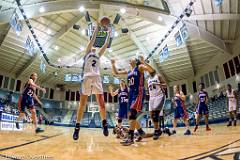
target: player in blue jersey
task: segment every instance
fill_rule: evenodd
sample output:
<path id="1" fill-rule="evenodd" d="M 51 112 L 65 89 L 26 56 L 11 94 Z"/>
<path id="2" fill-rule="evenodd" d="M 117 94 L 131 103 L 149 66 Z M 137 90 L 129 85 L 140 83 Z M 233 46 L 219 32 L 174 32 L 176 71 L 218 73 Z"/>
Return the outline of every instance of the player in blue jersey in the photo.
<path id="1" fill-rule="evenodd" d="M 18 118 L 17 119 L 16 125 L 17 129 L 20 129 L 19 122 L 21 120 L 25 117 L 25 112 L 27 107 L 30 110 L 33 122 L 35 126 L 35 132 L 38 133 L 45 131 L 37 126 L 38 123 L 37 122 L 36 110 L 34 104 L 34 99 L 36 99 L 36 97 L 35 90 L 38 89 L 43 91 L 44 94 L 47 91 L 43 88 L 42 88 L 36 84 L 35 83 L 37 79 L 37 75 L 36 73 L 32 73 L 27 83 L 26 84 L 24 89 L 22 93 L 19 97 L 18 104 L 19 111 L 20 113 Z M 39 101 L 38 98 L 37 101 Z"/>
<path id="2" fill-rule="evenodd" d="M 205 121 L 206 127 L 206 131 L 210 131 L 211 130 L 208 124 L 208 116 L 209 112 L 207 104 L 208 102 L 208 94 L 205 90 L 204 92 L 205 87 L 204 83 L 200 83 L 199 87 L 199 91 L 197 99 L 197 103 L 196 112 L 197 116 L 196 121 L 196 125 L 194 131 L 195 133 L 198 128 L 198 124 L 199 126 L 200 118 L 203 116 L 201 115 L 205 115 Z"/>
<path id="3" fill-rule="evenodd" d="M 182 119 L 184 122 L 186 129 L 184 135 L 191 135 L 191 132 L 189 128 L 189 121 L 188 123 L 189 118 L 185 104 L 185 101 L 186 97 L 182 91 L 180 89 L 179 85 L 175 85 L 177 86 L 174 86 L 174 92 L 175 96 L 174 96 L 172 101 L 173 101 L 175 107 L 173 123 L 173 129 L 172 134 L 176 134 L 177 122 L 180 119 Z"/>
<path id="4" fill-rule="evenodd" d="M 124 80 L 121 80 L 120 83 L 120 88 L 113 92 L 113 90 L 112 86 L 109 86 L 109 91 L 111 95 L 111 96 L 115 97 L 114 96 L 118 95 L 119 108 L 118 117 L 118 127 L 121 128 L 122 124 L 122 120 L 127 118 L 128 110 L 128 88 Z"/>
<path id="5" fill-rule="evenodd" d="M 126 146 L 130 145 L 134 143 L 134 130 L 137 129 L 140 135 L 144 135 L 145 134 L 141 127 L 139 122 L 137 120 L 138 113 L 141 112 L 144 95 L 144 71 L 148 71 L 150 73 L 155 72 L 152 69 L 145 65 L 144 66 L 144 61 L 142 57 L 140 58 L 142 59 L 131 59 L 129 65 L 130 63 L 131 70 L 129 71 L 124 70 L 120 71 L 116 68 L 115 64 L 115 60 L 111 60 L 113 72 L 114 75 L 127 75 L 128 77 L 129 94 L 129 102 L 128 102 L 130 110 L 129 117 L 128 116 L 130 128 L 129 131 L 129 136 L 122 144 Z"/>

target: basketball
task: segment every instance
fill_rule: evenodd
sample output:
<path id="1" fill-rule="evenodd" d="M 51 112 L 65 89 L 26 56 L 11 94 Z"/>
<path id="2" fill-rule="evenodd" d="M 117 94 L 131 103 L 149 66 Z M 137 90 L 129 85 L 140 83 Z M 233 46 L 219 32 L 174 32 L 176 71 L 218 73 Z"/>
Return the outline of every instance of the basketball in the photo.
<path id="1" fill-rule="evenodd" d="M 110 23 L 110 19 L 109 18 L 104 16 L 100 21 L 101 25 L 104 26 L 108 26 Z"/>

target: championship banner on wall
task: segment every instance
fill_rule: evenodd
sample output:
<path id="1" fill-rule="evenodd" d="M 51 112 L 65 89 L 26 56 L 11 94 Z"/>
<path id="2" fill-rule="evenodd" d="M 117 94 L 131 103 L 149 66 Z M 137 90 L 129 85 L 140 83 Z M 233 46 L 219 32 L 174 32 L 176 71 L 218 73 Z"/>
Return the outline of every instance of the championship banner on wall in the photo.
<path id="1" fill-rule="evenodd" d="M 20 34 L 22 30 L 23 25 L 22 24 L 20 20 L 19 22 L 19 17 L 16 12 L 14 12 L 10 20 L 10 24 L 11 26 L 15 31 L 17 35 L 21 35 Z"/>
<path id="2" fill-rule="evenodd" d="M 47 72 L 46 71 L 46 66 L 44 62 L 42 61 L 44 60 L 41 60 L 40 67 L 40 71 L 43 73 Z"/>
<path id="3" fill-rule="evenodd" d="M 182 38 L 179 31 L 175 34 L 174 38 L 175 36 L 175 39 L 177 47 L 178 47 L 183 44 Z"/>
<path id="4" fill-rule="evenodd" d="M 25 44 L 25 48 L 31 57 L 33 55 L 34 49 L 34 45 L 30 37 L 28 36 L 26 41 Z"/>
<path id="5" fill-rule="evenodd" d="M 188 32 L 186 25 L 184 25 L 180 28 L 181 38 L 182 36 L 182 41 L 185 42 L 188 38 L 189 37 Z"/>
<path id="6" fill-rule="evenodd" d="M 160 55 L 159 59 L 160 57 L 160 63 L 164 62 L 168 57 L 169 55 L 169 50 L 167 46 L 167 45 L 161 50 Z"/>
<path id="7" fill-rule="evenodd" d="M 215 0 L 215 5 L 218 6 L 222 5 L 223 1 L 224 0 Z"/>

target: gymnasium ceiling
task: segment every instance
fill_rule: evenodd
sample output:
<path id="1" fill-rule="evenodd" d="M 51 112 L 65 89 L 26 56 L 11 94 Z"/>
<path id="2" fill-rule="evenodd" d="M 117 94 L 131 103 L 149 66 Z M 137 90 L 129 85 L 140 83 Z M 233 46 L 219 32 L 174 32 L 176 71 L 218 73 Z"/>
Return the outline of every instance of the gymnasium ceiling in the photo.
<path id="1" fill-rule="evenodd" d="M 88 37 L 80 32 L 88 27 L 83 13 L 78 10 L 82 4 L 88 12 L 94 22 L 104 15 L 109 16 L 112 21 L 120 9 L 124 7 L 126 11 L 116 28 L 118 36 L 114 38 L 111 49 L 107 51 L 102 59 L 103 74 L 111 73 L 109 58 L 115 58 L 119 68 L 123 68 L 128 67 L 128 60 L 133 57 L 136 57 L 136 53 L 143 52 L 146 57 L 155 47 L 187 5 L 190 0 L 167 0 L 168 8 L 165 7 L 160 0 L 91 0 L 87 1 L 63 0 L 21 0 L 24 9 L 43 48 L 51 62 L 62 65 L 68 65 L 78 67 L 82 66 L 82 59 L 84 52 L 84 48 L 88 41 Z M 192 16 L 183 18 L 189 32 L 189 39 L 182 45 L 177 47 L 174 39 L 174 35 L 178 30 L 176 27 L 170 35 L 151 58 L 151 62 L 165 77 L 168 82 L 185 79 L 194 75 L 216 55 L 220 54 L 224 56 L 228 56 L 232 53 L 229 47 L 240 36 L 240 2 L 237 0 L 224 0 L 220 7 L 215 6 L 214 0 L 196 0 L 192 8 L 193 9 Z M 24 48 L 25 43 L 28 35 L 31 35 L 24 21 L 23 24 L 23 30 L 19 36 L 12 30 L 9 24 L 9 20 L 14 11 L 17 7 L 15 0 L 1 0 L 0 5 L 0 67 L 7 72 L 16 75 L 16 77 L 27 76 L 34 71 L 39 73 L 39 81 L 43 83 L 58 84 L 63 84 L 64 74 L 69 73 L 80 73 L 80 68 L 73 68 L 69 69 L 63 68 L 59 69 L 48 66 L 45 74 L 41 74 L 39 67 L 42 56 L 36 44 L 35 53 L 33 56 L 29 56 Z M 169 48 L 169 56 L 167 60 L 159 64 L 159 53 L 164 44 L 167 44 Z M 75 30 L 72 28 L 73 24 L 77 24 L 81 26 L 81 30 Z M 121 28 L 129 28 L 128 34 L 121 33 Z M 42 6 L 46 10 L 40 14 L 39 10 Z M 54 72 L 59 74 L 55 77 Z M 21 15 L 17 8 L 18 15 Z"/>

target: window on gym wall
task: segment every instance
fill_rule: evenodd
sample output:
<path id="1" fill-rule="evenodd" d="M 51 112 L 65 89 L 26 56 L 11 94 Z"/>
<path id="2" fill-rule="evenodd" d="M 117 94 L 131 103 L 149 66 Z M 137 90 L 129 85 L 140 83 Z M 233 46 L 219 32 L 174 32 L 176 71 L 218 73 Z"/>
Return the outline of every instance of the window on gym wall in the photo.
<path id="1" fill-rule="evenodd" d="M 204 83 L 204 77 L 202 77 L 204 76 L 200 77 L 200 83 Z"/>
<path id="2" fill-rule="evenodd" d="M 68 101 L 69 101 L 70 91 L 66 91 L 65 96 L 65 100 Z"/>
<path id="3" fill-rule="evenodd" d="M 238 56 L 233 58 L 235 59 L 234 60 L 236 71 L 237 74 L 240 73 L 240 65 Z"/>
<path id="4" fill-rule="evenodd" d="M 196 82 L 195 80 L 192 84 L 194 94 L 195 93 L 197 92 L 197 87 Z"/>
<path id="5" fill-rule="evenodd" d="M 38 91 L 39 95 L 40 98 L 44 98 L 44 95 L 42 90 L 40 90 Z"/>
<path id="6" fill-rule="evenodd" d="M 114 96 L 114 103 L 117 103 L 118 101 L 118 96 Z"/>
<path id="7" fill-rule="evenodd" d="M 4 81 L 4 85 L 3 88 L 8 88 L 9 78 L 10 77 L 5 77 Z"/>
<path id="8" fill-rule="evenodd" d="M 50 99 L 53 99 L 54 97 L 54 91 L 51 87 L 50 92 Z"/>
<path id="9" fill-rule="evenodd" d="M 174 93 L 173 86 L 172 86 L 169 88 L 170 92 L 169 90 L 170 96 L 171 99 L 174 95 Z"/>
<path id="10" fill-rule="evenodd" d="M 76 93 L 76 101 L 80 101 L 80 92 L 78 90 Z"/>
<path id="11" fill-rule="evenodd" d="M 75 92 L 71 92 L 71 101 L 75 101 Z"/>
<path id="12" fill-rule="evenodd" d="M 16 87 L 16 89 L 14 89 L 18 92 L 20 92 L 21 88 L 21 80 L 17 80 L 16 84 L 17 82 Z M 37 88 L 36 90 L 36 95 L 37 93 Z"/>
<path id="13" fill-rule="evenodd" d="M 214 80 L 214 76 L 212 71 L 210 72 L 209 73 L 209 77 L 211 86 L 215 84 Z"/>
<path id="14" fill-rule="evenodd" d="M 11 79 L 10 84 L 10 88 L 9 89 L 13 91 L 14 89 L 15 83 L 15 79 Z"/>
<path id="15" fill-rule="evenodd" d="M 209 83 L 209 79 L 208 74 L 205 74 L 204 76 L 205 84 L 207 88 L 210 86 Z"/>
<path id="16" fill-rule="evenodd" d="M 0 76 L 0 88 L 1 88 L 3 80 L 3 76 L 1 74 Z"/>
<path id="17" fill-rule="evenodd" d="M 50 97 L 49 96 L 49 88 L 44 88 L 46 89 L 46 92 L 44 96 L 46 98 Z"/>
<path id="18" fill-rule="evenodd" d="M 230 78 L 230 74 L 228 66 L 228 63 L 224 63 L 223 65 L 225 76 L 226 79 Z"/>
<path id="19" fill-rule="evenodd" d="M 235 70 L 234 65 L 232 60 L 231 60 L 227 63 L 229 63 L 230 73 L 231 71 L 231 76 L 234 76 L 235 74 Z"/>
<path id="20" fill-rule="evenodd" d="M 216 69 L 214 72 L 214 76 L 215 82 L 219 82 L 218 83 L 220 82 L 219 79 L 218 71 Z"/>
<path id="21" fill-rule="evenodd" d="M 107 102 L 108 93 L 106 92 L 104 92 L 104 101 Z"/>
<path id="22" fill-rule="evenodd" d="M 108 100 L 108 102 L 112 103 L 112 97 L 110 93 L 108 93 L 109 102 Z"/>
<path id="23" fill-rule="evenodd" d="M 165 91 L 166 98 L 168 98 L 168 88 L 166 88 Z M 149 101 L 149 98 L 148 99 Z"/>
<path id="24" fill-rule="evenodd" d="M 185 95 L 187 95 L 187 89 L 186 84 L 183 84 L 181 85 L 182 91 L 184 94 Z"/>

